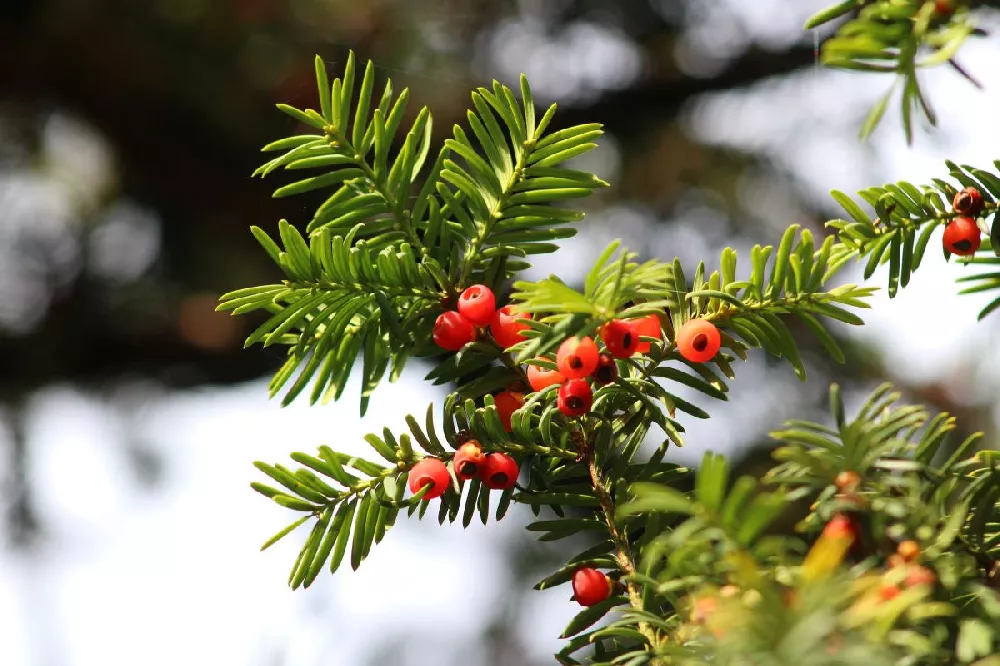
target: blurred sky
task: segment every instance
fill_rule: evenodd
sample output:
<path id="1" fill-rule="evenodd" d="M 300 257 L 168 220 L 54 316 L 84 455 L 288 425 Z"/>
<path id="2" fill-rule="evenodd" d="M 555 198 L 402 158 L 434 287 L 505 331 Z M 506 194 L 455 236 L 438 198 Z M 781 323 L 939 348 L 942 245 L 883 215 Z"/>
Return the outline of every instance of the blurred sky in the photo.
<path id="1" fill-rule="evenodd" d="M 357 418 L 357 384 L 348 388 L 341 403 L 320 409 L 269 403 L 264 379 L 231 388 L 168 391 L 138 381 L 109 396 L 96 396 L 67 385 L 41 389 L 29 400 L 26 433 L 32 453 L 29 469 L 47 534 L 35 551 L 0 550 L 0 666 L 173 666 L 177 664 L 344 666 L 370 662 L 386 649 L 380 632 L 403 638 L 408 646 L 399 666 L 485 663 L 473 647 L 453 637 L 479 633 L 508 589 L 535 583 L 513 579 L 502 546 L 516 538 L 532 514 L 517 506 L 501 524 L 438 527 L 436 519 L 401 520 L 357 571 L 322 576 L 309 591 L 290 592 L 284 581 L 304 534 L 297 533 L 261 555 L 258 545 L 294 517 L 249 490 L 253 460 L 282 461 L 293 450 L 311 451 L 321 444 L 371 457 L 361 436 L 386 425 L 400 432 L 406 412 L 421 413 L 430 399 L 440 405 L 444 392 L 419 381 L 426 369 L 413 363 L 400 382 L 378 388 L 364 423 Z M 998 156 L 994 111 L 1000 103 L 1000 45 L 984 39 L 966 46 L 961 58 L 986 87 L 980 92 L 943 68 L 923 77 L 943 126 L 932 135 L 918 134 L 914 148 L 904 144 L 894 104 L 869 145 L 856 142 L 857 116 L 891 83 L 884 77 L 813 70 L 746 89 L 701 97 L 684 112 L 688 131 L 711 145 L 758 149 L 801 178 L 816 198 L 835 188 L 850 192 L 869 184 L 905 179 L 921 183 L 944 172 L 944 158 L 985 167 Z M 990 344 L 997 326 L 974 321 L 986 297 L 957 296 L 954 278 L 968 269 L 944 263 L 932 239 L 925 264 L 895 300 L 876 295 L 865 328 L 849 333 L 882 349 L 890 374 L 911 382 L 944 381 L 961 400 L 999 389 L 1000 363 Z M 533 83 L 553 99 L 585 99 L 639 75 L 642 64 L 625 36 L 590 24 L 547 45 L 549 56 L 526 62 L 511 48 L 481 80 L 527 70 Z M 712 269 L 721 247 L 741 240 L 686 233 L 684 225 L 712 228 L 712 213 L 695 201 L 673 226 L 652 236 L 643 221 L 654 213 L 625 202 L 592 214 L 579 234 L 529 276 L 578 276 L 609 240 L 620 238 L 633 247 L 652 247 L 659 257 L 706 258 Z M 691 30 L 678 58 L 694 71 L 710 71 L 742 38 L 779 45 L 802 39 L 801 21 L 819 2 L 791 11 L 784 2 L 707 2 L 701 29 Z M 692 463 L 707 449 L 728 450 L 742 442 L 732 434 L 733 422 L 753 432 L 779 425 L 793 391 L 821 393 L 825 386 L 788 384 L 764 395 L 755 390 L 765 368 L 756 358 L 741 368 L 730 403 L 708 407 L 721 418 L 705 422 L 686 421 L 688 446 L 675 457 Z M 538 663 L 549 663 L 562 627 L 578 611 L 566 586 L 526 596 L 515 615 L 519 638 Z M 49 129 L 53 149 L 67 172 L 101 179 L 107 158 L 98 140 L 58 117 Z M 749 178 L 743 189 L 749 206 L 774 211 L 776 201 L 789 200 L 789 218 L 769 220 L 774 239 L 794 218 L 794 197 Z M 138 441 L 162 459 L 162 482 L 152 489 L 142 483 L 117 442 Z M 108 260 L 108 272 L 140 272 L 155 253 L 155 237 L 132 223 L 127 264 Z M 613 180 L 623 167 L 611 135 L 585 165 Z M 493 36 L 541 49 L 530 24 L 511 23 Z M 119 257 L 123 252 L 98 240 L 95 252 Z M 53 219 L 59 221 L 59 195 L 48 193 Z M 101 186 L 92 182 L 63 196 L 80 196 Z M 983 363 L 977 371 L 968 364 L 970 349 Z M 885 285 L 885 274 L 877 273 L 871 283 Z"/>

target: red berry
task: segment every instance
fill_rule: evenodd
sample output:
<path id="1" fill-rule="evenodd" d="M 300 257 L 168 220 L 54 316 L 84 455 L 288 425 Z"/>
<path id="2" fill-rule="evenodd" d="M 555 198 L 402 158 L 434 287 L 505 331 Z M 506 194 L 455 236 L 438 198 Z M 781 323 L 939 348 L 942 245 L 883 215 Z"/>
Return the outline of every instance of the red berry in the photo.
<path id="1" fill-rule="evenodd" d="M 593 399 L 591 387 L 585 379 L 571 379 L 561 385 L 558 393 L 557 404 L 560 411 L 564 414 L 571 417 L 579 416 L 588 412 L 592 404 Z"/>
<path id="2" fill-rule="evenodd" d="M 954 219 L 945 226 L 943 240 L 944 248 L 950 253 L 962 256 L 972 255 L 978 250 L 981 244 L 981 235 L 976 221 L 969 217 L 959 217 Z"/>
<path id="3" fill-rule="evenodd" d="M 458 300 L 457 306 L 458 310 L 462 315 L 476 326 L 486 326 L 493 318 L 495 311 L 495 295 L 486 285 L 478 284 L 469 287 L 463 291 Z"/>
<path id="4" fill-rule="evenodd" d="M 524 405 L 524 397 L 522 393 L 507 391 L 503 391 L 495 396 L 494 400 L 498 414 L 504 428 L 507 432 L 511 432 L 512 428 L 511 421 L 512 413 Z"/>
<path id="5" fill-rule="evenodd" d="M 901 591 L 896 585 L 887 583 L 878 588 L 880 597 L 883 601 L 888 601 L 893 599 L 899 595 Z"/>
<path id="6" fill-rule="evenodd" d="M 575 600 L 582 606 L 588 607 L 593 606 L 609 598 L 612 590 L 611 581 L 605 574 L 593 568 L 583 567 L 574 572 L 572 578 L 572 587 Z"/>
<path id="7" fill-rule="evenodd" d="M 490 330 L 494 339 L 500 347 L 506 349 L 526 339 L 521 332 L 529 328 L 528 324 L 518 323 L 516 319 L 531 319 L 530 313 L 518 313 L 512 310 L 512 306 L 508 305 L 494 312 L 490 325 Z"/>
<path id="8" fill-rule="evenodd" d="M 823 532 L 823 536 L 836 539 L 847 538 L 854 540 L 857 534 L 857 527 L 851 519 L 842 514 L 834 515 L 824 528 Z"/>
<path id="9" fill-rule="evenodd" d="M 476 338 L 476 329 L 472 323 L 457 311 L 449 311 L 440 315 L 435 322 L 433 333 L 433 338 L 436 344 L 445 350 L 457 351 Z"/>
<path id="10" fill-rule="evenodd" d="M 436 458 L 424 458 L 413 466 L 409 473 L 408 483 L 410 491 L 415 494 L 426 485 L 432 486 L 423 499 L 431 499 L 441 496 L 448 488 L 451 478 L 446 466 L 442 461 Z"/>
<path id="11" fill-rule="evenodd" d="M 710 321 L 703 319 L 693 319 L 684 323 L 678 330 L 676 336 L 676 342 L 678 350 L 682 357 L 691 362 L 701 363 L 711 360 L 719 351 L 721 344 L 721 337 L 717 328 Z"/>
<path id="12" fill-rule="evenodd" d="M 581 338 L 571 337 L 562 343 L 557 352 L 556 364 L 559 371 L 566 379 L 579 379 L 591 375 L 596 368 L 599 357 L 599 352 L 596 344 L 592 338 L 588 337 Z"/>
<path id="13" fill-rule="evenodd" d="M 961 215 L 977 216 L 982 210 L 984 202 L 982 193 L 977 189 L 973 187 L 967 187 L 956 193 L 953 199 L 953 208 L 955 212 Z"/>
<path id="14" fill-rule="evenodd" d="M 617 366 L 613 357 L 608 354 L 600 354 L 597 368 L 595 369 L 593 377 L 596 383 L 603 384 L 607 384 L 612 382 L 617 378 L 618 374 Z"/>
<path id="15" fill-rule="evenodd" d="M 910 568 L 905 580 L 905 586 L 909 588 L 919 585 L 934 585 L 936 582 L 936 576 L 933 571 L 924 566 L 915 565 Z"/>
<path id="16" fill-rule="evenodd" d="M 661 338 L 661 324 L 658 316 L 654 313 L 638 319 L 631 320 L 635 326 L 637 335 L 641 336 L 657 338 Z M 648 353 L 651 348 L 651 343 L 639 340 L 636 350 L 637 353 Z"/>
<path id="17" fill-rule="evenodd" d="M 488 453 L 480 472 L 480 478 L 483 484 L 492 489 L 506 489 L 512 487 L 516 483 L 519 472 L 518 464 L 507 454 L 500 452 Z"/>
<path id="18" fill-rule="evenodd" d="M 468 480 L 478 475 L 479 472 L 485 461 L 485 456 L 476 440 L 469 440 L 458 449 L 453 460 L 453 466 L 457 476 L 461 479 Z"/>
<path id="19" fill-rule="evenodd" d="M 934 7 L 935 13 L 941 16 L 950 16 L 954 11 L 953 0 L 935 0 Z"/>
<path id="20" fill-rule="evenodd" d="M 634 354 L 640 342 L 636 325 L 632 322 L 621 320 L 613 320 L 603 326 L 601 330 L 601 337 L 611 355 L 618 358 L 628 358 Z"/>
<path id="21" fill-rule="evenodd" d="M 565 381 L 565 377 L 557 370 L 552 370 L 539 366 L 529 364 L 526 372 L 528 381 L 531 387 L 535 391 L 540 391 L 551 385 L 561 384 Z"/>

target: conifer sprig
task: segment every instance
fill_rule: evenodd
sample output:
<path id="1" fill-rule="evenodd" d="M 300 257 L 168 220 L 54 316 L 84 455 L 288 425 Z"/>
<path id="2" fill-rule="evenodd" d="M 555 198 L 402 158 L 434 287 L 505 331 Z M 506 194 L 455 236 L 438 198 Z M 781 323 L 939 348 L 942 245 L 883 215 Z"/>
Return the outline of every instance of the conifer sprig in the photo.
<path id="1" fill-rule="evenodd" d="M 333 83 L 317 58 L 319 110 L 278 107 L 317 132 L 275 141 L 264 149 L 283 152 L 256 172 L 316 170 L 318 174 L 282 186 L 275 197 L 331 189 L 302 232 L 281 220 L 277 240 L 255 226 L 253 234 L 285 275 L 281 282 L 224 294 L 219 309 L 241 314 L 262 310 L 271 316 L 248 337 L 247 344 L 287 345 L 288 359 L 271 382 L 272 396 L 287 386 L 285 405 L 312 385 L 311 402 L 340 398 L 359 356 L 362 360 L 362 407 L 387 373 L 395 380 L 411 355 L 434 359 L 427 380 L 453 386 L 438 414 L 430 405 L 422 422 L 408 415 L 406 433 L 387 430 L 365 437 L 378 462 L 320 447 L 316 454 L 292 453 L 297 468 L 257 462 L 268 483 L 252 483 L 254 490 L 302 515 L 267 541 L 264 549 L 306 523 L 312 526 L 289 575 L 291 587 L 306 587 L 347 560 L 356 569 L 404 511 L 422 517 L 436 501 L 438 522 L 502 520 L 513 503 L 526 505 L 539 519 L 527 527 L 543 541 L 575 540 L 585 547 L 535 588 L 566 584 L 582 566 L 608 574 L 608 596 L 576 615 L 561 635 L 568 641 L 556 657 L 561 664 L 636 665 L 777 663 L 794 655 L 795 664 L 931 664 L 956 654 L 966 663 L 1000 649 L 1000 483 L 995 452 L 974 453 L 979 434 L 946 449 L 954 418 L 918 407 L 893 407 L 899 396 L 880 386 L 849 421 L 836 386 L 830 393 L 834 427 L 794 420 L 775 433 L 777 465 L 761 484 L 748 477 L 733 479 L 725 458 L 709 452 L 695 473 L 665 459 L 670 445 L 683 445 L 684 418 L 710 416 L 692 397 L 725 400 L 737 363 L 758 348 L 787 360 L 802 379 L 806 370 L 790 323 L 802 323 L 836 360 L 845 361 L 828 320 L 857 325 L 875 287 L 828 284 L 851 259 L 866 260 L 866 278 L 887 262 L 890 296 L 920 267 L 931 233 L 960 215 L 948 207 L 957 187 L 941 179 L 922 189 L 903 181 L 860 192 L 876 219 L 840 191 L 832 193 L 851 218 L 828 223 L 835 233 L 819 241 L 793 224 L 774 246 L 754 246 L 744 275 L 737 274 L 737 252 L 726 247 L 713 273 L 702 263 L 687 272 L 679 261 L 645 260 L 613 243 L 600 256 L 577 289 L 554 276 L 536 282 L 514 281 L 510 301 L 526 327 L 522 341 L 505 348 L 482 326 L 477 339 L 446 355 L 430 341 L 433 322 L 471 284 L 484 284 L 502 295 L 531 255 L 551 252 L 583 215 L 562 205 L 607 185 L 592 175 L 560 165 L 594 148 L 601 126 L 585 125 L 549 132 L 555 104 L 537 119 L 526 79 L 516 92 L 498 83 L 474 91 L 465 129 L 457 125 L 426 170 L 432 147 L 432 114 L 423 108 L 402 136 L 408 91 L 395 95 L 388 81 L 376 105 L 374 66 L 368 62 L 356 93 L 354 55 Z M 614 377 L 595 384 L 589 411 L 568 416 L 555 386 L 527 392 L 530 365 L 555 369 L 555 348 L 573 336 L 601 336 L 609 323 L 652 315 L 660 319 L 659 335 L 642 337 L 651 349 L 616 361 Z M 824 13 L 817 23 L 860 8 L 855 27 L 843 30 L 827 49 L 842 55 L 836 66 L 876 67 L 855 37 L 885 28 L 893 34 L 930 4 L 907 0 L 855 1 Z M 489 479 L 458 474 L 457 451 L 472 441 L 487 454 L 510 456 L 524 473 L 504 489 L 487 487 Z M 983 234 L 995 233 L 1000 179 L 994 172 L 947 163 L 952 180 L 983 195 L 977 216 Z M 935 56 L 957 47 L 965 12 L 951 28 L 930 22 L 878 51 L 909 79 L 910 47 L 950 34 Z M 924 581 L 885 605 L 876 599 L 890 585 L 907 587 L 909 567 L 876 575 L 902 537 L 921 541 Z M 695 318 L 722 329 L 718 354 L 703 363 L 689 360 L 678 343 L 678 332 Z M 813 502 L 792 535 L 773 529 L 799 499 Z M 447 487 L 407 485 L 427 461 L 447 476 Z M 1000 272 L 964 277 L 973 292 L 1000 290 Z M 502 416 L 497 391 L 522 393 L 523 405 Z M 829 535 L 836 518 L 858 536 Z M 655 432 L 664 437 L 652 452 L 642 447 Z M 997 264 L 981 252 L 970 263 Z M 999 295 L 980 316 L 1000 306 Z"/>
<path id="2" fill-rule="evenodd" d="M 812 30 L 843 17 L 848 17 L 822 45 L 821 60 L 824 65 L 837 68 L 895 75 L 897 80 L 872 108 L 859 130 L 862 138 L 869 136 L 883 118 L 890 100 L 901 87 L 901 118 L 907 142 L 913 141 L 913 114 L 920 112 L 932 126 L 937 124 L 937 117 L 918 79 L 918 70 L 948 64 L 975 85 L 980 86 L 955 60 L 956 54 L 970 36 L 986 34 L 976 26 L 968 4 L 960 0 L 845 0 L 821 11 L 806 21 L 806 30 Z"/>

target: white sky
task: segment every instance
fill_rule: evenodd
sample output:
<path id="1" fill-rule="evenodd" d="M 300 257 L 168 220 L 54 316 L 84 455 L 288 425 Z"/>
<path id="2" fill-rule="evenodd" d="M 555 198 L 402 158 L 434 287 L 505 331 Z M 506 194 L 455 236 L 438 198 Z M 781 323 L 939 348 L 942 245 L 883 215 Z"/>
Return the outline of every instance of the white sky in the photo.
<path id="1" fill-rule="evenodd" d="M 0 549 L 0 664 L 14 666 L 82 666 L 214 664 L 257 666 L 272 663 L 277 650 L 289 648 L 287 666 L 355 666 L 378 645 L 372 631 L 418 635 L 433 659 L 414 657 L 409 664 L 449 663 L 450 637 L 477 632 L 485 616 L 478 611 L 511 585 L 527 587 L 535 581 L 508 580 L 497 546 L 529 520 L 530 512 L 516 507 L 500 525 L 438 527 L 435 519 L 400 521 L 357 572 L 323 575 L 310 591 L 291 592 L 284 583 L 302 532 L 261 555 L 259 544 L 293 517 L 249 489 L 253 460 L 285 461 L 290 450 L 313 451 L 320 443 L 372 457 L 361 435 L 387 425 L 401 432 L 405 412 L 422 413 L 428 400 L 441 401 L 441 392 L 419 382 L 419 371 L 379 388 L 365 423 L 357 419 L 356 386 L 340 404 L 324 408 L 281 407 L 266 399 L 265 383 L 167 396 L 144 405 L 131 419 L 142 424 L 140 435 L 166 459 L 165 484 L 149 494 L 140 490 L 119 450 L 107 443 L 122 439 L 121 420 L 108 406 L 64 388 L 39 394 L 30 411 L 31 469 L 43 520 L 51 532 L 39 555 L 28 561 Z M 767 92 L 707 100 L 692 111 L 692 127 L 706 139 L 732 145 L 764 144 L 778 162 L 796 170 L 820 193 L 835 188 L 851 192 L 867 183 L 906 178 L 921 183 L 944 173 L 944 158 L 985 166 L 998 156 L 994 109 L 1000 108 L 1000 68 L 985 65 L 1000 58 L 996 41 L 970 44 L 961 56 L 988 87 L 979 93 L 945 70 L 926 78 L 944 127 L 933 140 L 921 135 L 912 149 L 902 144 L 894 105 L 868 149 L 854 143 L 856 108 L 872 101 L 888 82 L 886 78 L 828 73 L 765 86 Z M 984 297 L 957 296 L 953 278 L 964 269 L 945 265 L 932 240 L 923 267 L 893 302 L 880 293 L 857 336 L 881 347 L 895 373 L 911 382 L 950 376 L 971 354 L 982 353 L 995 368 L 997 360 L 989 345 L 996 325 L 974 323 Z M 558 647 L 558 633 L 577 610 L 566 587 L 532 595 L 521 612 L 522 638 L 543 662 Z M 592 227 L 545 262 L 545 271 L 569 275 L 594 258 L 605 240 L 631 234 L 622 217 L 613 230 Z M 762 409 L 751 388 L 758 368 L 748 364 L 739 398 L 726 407 L 731 415 L 749 419 L 748 409 L 773 418 L 783 398 L 776 394 L 773 409 Z M 719 423 L 703 422 L 690 428 L 689 456 L 697 459 L 705 448 L 726 448 L 727 434 Z M 866 99 L 856 100 L 858 90 L 871 89 Z M 885 285 L 885 274 L 876 274 L 873 284 Z"/>

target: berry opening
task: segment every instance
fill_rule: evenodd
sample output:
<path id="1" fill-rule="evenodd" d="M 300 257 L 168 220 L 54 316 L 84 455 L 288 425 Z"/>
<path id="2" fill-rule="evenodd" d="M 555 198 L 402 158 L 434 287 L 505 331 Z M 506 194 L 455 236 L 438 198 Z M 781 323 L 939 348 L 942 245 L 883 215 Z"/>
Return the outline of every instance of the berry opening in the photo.
<path id="1" fill-rule="evenodd" d="M 702 333 L 697 335 L 692 341 L 692 345 L 695 350 L 700 352 L 705 350 L 708 345 L 708 336 Z"/>
<path id="2" fill-rule="evenodd" d="M 468 477 L 475 476 L 478 472 L 478 464 L 469 461 L 465 461 L 460 463 L 456 471 L 459 476 Z"/>
<path id="3" fill-rule="evenodd" d="M 574 410 L 579 409 L 583 407 L 583 399 L 574 396 L 567 399 L 566 402 L 567 406 Z"/>
<path id="4" fill-rule="evenodd" d="M 571 356 L 568 361 L 569 366 L 574 369 L 578 369 L 582 367 L 583 363 L 579 356 Z"/>
<path id="5" fill-rule="evenodd" d="M 501 472 L 496 472 L 490 476 L 490 482 L 499 486 L 507 484 L 509 479 L 508 474 Z"/>
<path id="6" fill-rule="evenodd" d="M 958 250 L 963 251 L 968 251 L 972 246 L 971 242 L 963 239 L 953 243 L 953 247 Z"/>

